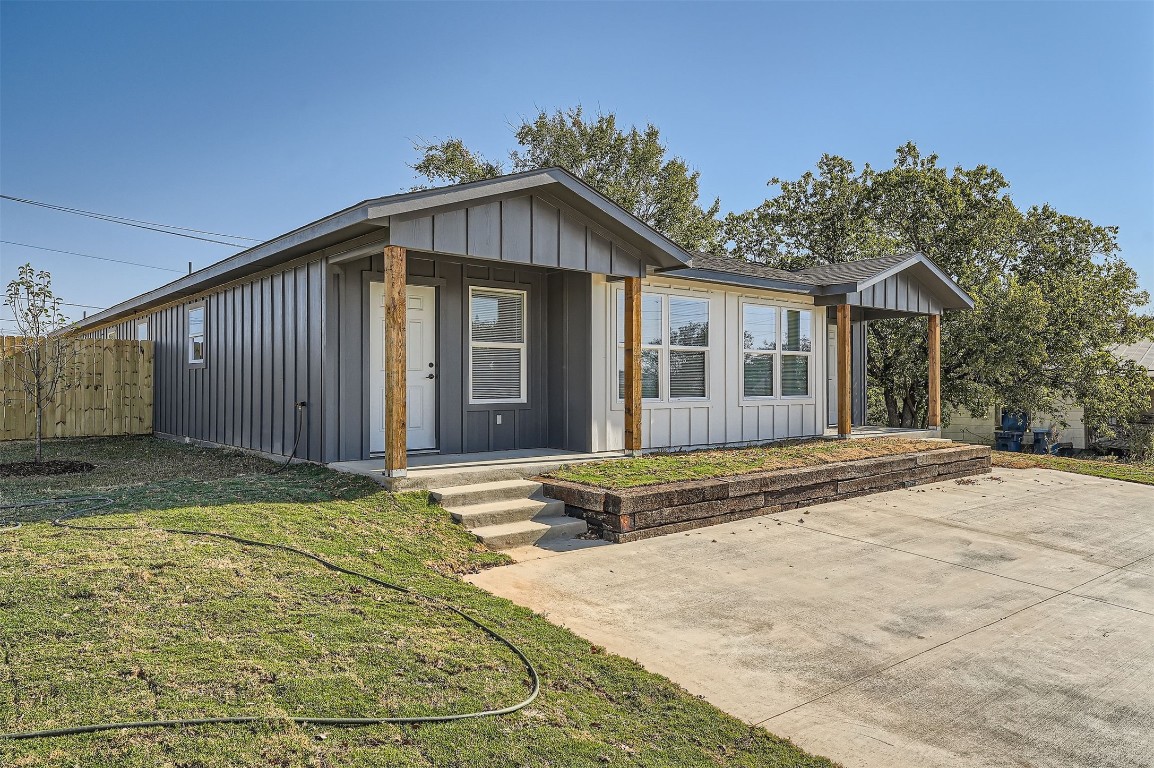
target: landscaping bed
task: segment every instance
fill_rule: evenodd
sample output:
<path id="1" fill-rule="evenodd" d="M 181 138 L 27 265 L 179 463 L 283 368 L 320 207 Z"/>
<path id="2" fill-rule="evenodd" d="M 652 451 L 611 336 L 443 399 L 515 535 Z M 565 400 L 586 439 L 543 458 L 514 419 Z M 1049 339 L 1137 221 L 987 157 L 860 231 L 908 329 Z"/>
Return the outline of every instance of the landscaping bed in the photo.
<path id="1" fill-rule="evenodd" d="M 574 464 L 548 474 L 549 477 L 614 490 L 671 482 L 733 476 L 755 472 L 795 468 L 938 449 L 945 445 L 944 441 L 894 438 L 876 438 L 841 440 L 815 438 L 811 439 L 783 441 L 765 445 L 743 448 L 725 448 L 649 454 L 642 457 Z"/>
<path id="2" fill-rule="evenodd" d="M 607 540 L 620 543 L 865 495 L 989 472 L 991 464 L 990 448 L 930 441 L 904 441 L 890 453 L 852 460 L 826 461 L 830 456 L 838 456 L 837 451 L 817 453 L 810 461 L 795 452 L 783 460 L 803 465 L 790 468 L 748 472 L 704 479 L 609 488 L 562 479 L 559 472 L 541 479 L 546 496 L 564 501 L 569 514 L 582 517 Z M 627 466 L 616 477 L 631 477 Z M 623 464 L 648 459 L 622 460 Z"/>

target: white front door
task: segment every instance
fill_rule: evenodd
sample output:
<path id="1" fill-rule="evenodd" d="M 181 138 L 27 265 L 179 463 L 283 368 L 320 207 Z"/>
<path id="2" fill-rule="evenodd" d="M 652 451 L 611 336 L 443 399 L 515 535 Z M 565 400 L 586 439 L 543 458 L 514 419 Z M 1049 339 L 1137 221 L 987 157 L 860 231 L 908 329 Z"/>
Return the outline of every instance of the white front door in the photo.
<path id="1" fill-rule="evenodd" d="M 410 285 L 407 289 L 407 450 L 436 449 L 436 288 Z M 373 426 L 370 435 L 370 451 L 383 453 L 385 445 L 384 305 L 384 289 L 382 283 L 370 283 L 370 422 Z"/>
<path id="2" fill-rule="evenodd" d="M 837 425 L 838 400 L 837 373 L 837 324 L 829 324 L 827 328 L 827 410 L 828 414 L 827 425 Z"/>

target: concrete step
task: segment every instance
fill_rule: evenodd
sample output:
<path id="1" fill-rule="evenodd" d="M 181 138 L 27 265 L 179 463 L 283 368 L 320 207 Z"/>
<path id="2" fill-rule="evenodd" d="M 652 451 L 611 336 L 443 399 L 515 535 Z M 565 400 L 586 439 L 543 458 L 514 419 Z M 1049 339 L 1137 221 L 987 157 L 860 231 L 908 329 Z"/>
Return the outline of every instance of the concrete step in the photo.
<path id="1" fill-rule="evenodd" d="M 437 503 L 446 508 L 481 504 L 498 501 L 528 498 L 541 490 L 541 483 L 522 479 L 504 480 L 447 487 L 434 488 L 429 490 L 430 497 Z"/>
<path id="2" fill-rule="evenodd" d="M 588 531 L 586 521 L 563 515 L 543 516 L 530 520 L 481 527 L 471 531 L 490 549 L 505 549 L 536 544 L 544 541 L 561 538 L 573 538 L 581 535 Z"/>
<path id="3" fill-rule="evenodd" d="M 446 506 L 445 509 L 450 513 L 454 520 L 470 530 L 486 526 L 501 525 L 529 520 L 539 517 L 564 515 L 564 502 L 539 497 L 534 498 L 505 500 L 459 506 Z"/>

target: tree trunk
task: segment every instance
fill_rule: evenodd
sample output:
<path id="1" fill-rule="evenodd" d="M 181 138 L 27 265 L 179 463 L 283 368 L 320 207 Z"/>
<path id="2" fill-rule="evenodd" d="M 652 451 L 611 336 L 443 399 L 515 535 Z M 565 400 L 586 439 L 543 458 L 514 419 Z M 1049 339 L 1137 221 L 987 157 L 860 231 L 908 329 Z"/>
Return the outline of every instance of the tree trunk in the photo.
<path id="1" fill-rule="evenodd" d="M 901 427 L 906 428 L 915 428 L 917 419 L 917 404 L 916 393 L 912 390 L 908 392 L 903 400 L 901 418 Z"/>
<path id="2" fill-rule="evenodd" d="M 36 409 L 35 428 L 35 462 L 39 464 L 42 460 L 42 416 L 43 408 L 38 406 Z"/>
<path id="3" fill-rule="evenodd" d="M 884 398 L 887 414 L 887 427 L 899 427 L 901 424 L 900 415 L 897 404 L 897 400 L 891 388 L 887 385 L 883 391 Z"/>

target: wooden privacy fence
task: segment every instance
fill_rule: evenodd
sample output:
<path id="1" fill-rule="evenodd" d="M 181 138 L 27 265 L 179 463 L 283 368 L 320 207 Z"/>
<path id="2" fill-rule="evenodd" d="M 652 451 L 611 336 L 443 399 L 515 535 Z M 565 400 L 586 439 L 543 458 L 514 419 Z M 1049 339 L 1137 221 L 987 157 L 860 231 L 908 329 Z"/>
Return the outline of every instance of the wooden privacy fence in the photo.
<path id="1" fill-rule="evenodd" d="M 75 339 L 66 375 L 52 403 L 45 408 L 43 420 L 45 437 L 106 436 L 151 433 L 153 424 L 153 343 L 149 341 Z M 2 336 L 0 340 L 0 440 L 27 439 L 35 437 L 35 410 L 25 393 L 17 368 L 20 337 Z"/>

